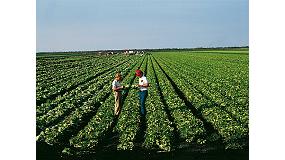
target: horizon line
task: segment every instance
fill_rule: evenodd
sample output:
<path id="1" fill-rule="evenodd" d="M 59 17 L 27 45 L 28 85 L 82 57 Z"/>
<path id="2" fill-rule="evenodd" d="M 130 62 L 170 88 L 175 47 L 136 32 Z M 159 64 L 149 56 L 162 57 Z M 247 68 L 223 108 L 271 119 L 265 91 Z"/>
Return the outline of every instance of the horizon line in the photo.
<path id="1" fill-rule="evenodd" d="M 211 47 L 201 47 L 179 48 L 180 47 L 174 48 L 176 47 L 170 48 L 133 48 L 117 49 L 108 49 L 92 50 L 75 50 L 71 51 L 73 50 L 65 51 L 39 51 L 35 53 L 56 53 L 65 52 L 63 53 L 68 52 L 92 52 L 109 51 L 115 51 L 138 50 L 170 50 L 179 49 L 183 50 L 188 49 L 211 49 L 228 48 L 249 48 L 249 45 L 244 45 L 246 46 L 227 46 Z"/>

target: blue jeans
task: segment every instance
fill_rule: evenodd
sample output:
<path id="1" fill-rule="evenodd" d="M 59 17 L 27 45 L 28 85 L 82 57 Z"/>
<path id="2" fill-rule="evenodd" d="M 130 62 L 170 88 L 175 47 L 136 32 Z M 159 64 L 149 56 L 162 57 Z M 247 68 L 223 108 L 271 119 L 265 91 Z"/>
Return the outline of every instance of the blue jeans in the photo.
<path id="1" fill-rule="evenodd" d="M 139 91 L 140 105 L 140 109 L 142 117 L 143 116 L 145 116 L 146 112 L 145 107 L 145 103 L 148 93 L 148 91 L 146 90 L 142 91 Z"/>

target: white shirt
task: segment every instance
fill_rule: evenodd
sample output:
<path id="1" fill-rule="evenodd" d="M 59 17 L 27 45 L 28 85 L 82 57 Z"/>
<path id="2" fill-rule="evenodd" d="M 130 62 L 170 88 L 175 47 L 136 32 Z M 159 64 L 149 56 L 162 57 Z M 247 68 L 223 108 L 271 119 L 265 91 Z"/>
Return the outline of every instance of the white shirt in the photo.
<path id="1" fill-rule="evenodd" d="M 120 82 L 115 79 L 112 83 L 112 88 L 116 88 L 121 87 L 121 86 Z"/>
<path id="2" fill-rule="evenodd" d="M 144 75 L 140 78 L 139 79 L 139 85 L 143 85 L 148 83 L 148 82 L 145 76 Z M 147 89 L 147 87 L 140 87 L 140 91 L 148 90 Z"/>

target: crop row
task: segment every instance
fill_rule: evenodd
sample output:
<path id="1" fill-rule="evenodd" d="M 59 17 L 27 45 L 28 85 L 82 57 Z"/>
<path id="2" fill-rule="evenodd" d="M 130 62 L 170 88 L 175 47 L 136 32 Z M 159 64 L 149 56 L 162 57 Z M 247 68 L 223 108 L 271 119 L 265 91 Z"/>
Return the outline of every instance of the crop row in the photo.
<path id="1" fill-rule="evenodd" d="M 82 56 L 79 57 L 75 58 L 74 59 L 73 57 L 71 62 L 70 60 L 71 58 L 67 57 L 63 58 L 59 58 L 59 57 L 52 59 L 38 58 L 36 63 L 36 70 L 38 74 L 37 76 L 39 76 L 43 74 L 43 73 L 47 73 L 51 71 L 58 72 L 64 70 L 65 70 L 79 66 L 77 65 L 80 64 L 84 64 L 89 63 L 93 61 L 97 58 L 99 59 L 99 57 L 95 57 L 95 56 L 91 58 L 91 56 L 88 60 L 86 57 Z M 65 63 L 61 63 L 64 59 Z"/>
<path id="2" fill-rule="evenodd" d="M 104 86 L 103 90 L 97 95 L 92 97 L 87 100 L 89 101 L 84 102 L 83 105 L 78 108 L 74 111 L 62 121 L 59 123 L 51 127 L 49 127 L 42 131 L 37 137 L 38 140 L 43 140 L 49 144 L 61 143 L 60 142 L 64 139 L 66 135 L 74 130 L 78 127 L 87 119 L 84 118 L 88 117 L 94 113 L 100 104 L 100 102 L 104 101 L 106 96 L 107 96 L 110 91 L 110 87 L 108 86 Z"/>
<path id="3" fill-rule="evenodd" d="M 248 123 L 248 109 L 242 104 L 238 103 L 232 99 L 225 98 L 225 96 L 221 95 L 220 89 L 224 88 L 219 85 L 223 82 L 221 82 L 216 80 L 213 76 L 205 74 L 206 75 L 202 75 L 203 71 L 193 69 L 193 68 L 186 65 L 182 65 L 182 63 L 175 63 L 169 60 L 164 62 L 168 63 L 171 69 L 173 65 L 183 68 L 184 68 L 182 78 L 186 81 L 192 86 L 198 90 L 205 96 L 209 99 L 214 103 L 225 109 L 226 111 L 232 115 L 240 122 L 244 125 L 246 126 Z M 236 88 L 235 86 L 228 86 L 228 91 L 232 88 Z M 242 98 L 247 98 L 245 94 Z M 187 76 L 187 75 L 191 75 L 192 76 Z M 240 88 L 239 85 L 237 88 Z"/>
<path id="4" fill-rule="evenodd" d="M 84 93 L 86 89 L 90 88 L 94 88 L 94 84 L 99 83 L 99 82 L 96 77 L 96 79 L 91 80 L 84 84 L 79 86 L 72 90 L 67 92 L 61 96 L 62 95 L 57 96 L 54 100 L 48 101 L 45 103 L 40 104 L 42 105 L 37 106 L 37 117 L 41 116 L 48 113 L 48 111 L 49 111 L 55 108 L 59 105 L 65 103 L 63 102 L 73 101 L 80 102 L 82 98 L 80 95 L 80 99 L 76 100 L 75 99 L 74 97 L 79 94 L 82 93 Z M 111 70 L 105 74 L 100 75 L 98 78 L 99 79 L 106 77 L 108 78 L 109 77 L 105 75 L 107 75 L 115 71 L 113 70 Z"/>
<path id="5" fill-rule="evenodd" d="M 227 97 L 227 96 L 232 97 L 223 91 L 227 91 L 232 86 L 238 86 L 243 87 L 240 89 L 247 89 L 248 83 L 247 78 L 248 80 L 248 61 L 245 56 L 238 56 L 234 55 L 228 56 L 216 54 L 208 55 L 210 54 L 183 54 L 182 56 L 174 55 L 161 56 L 158 54 L 154 56 L 159 56 L 164 59 L 168 59 L 168 61 L 174 62 L 186 66 L 192 70 L 189 71 L 196 71 L 201 74 L 194 76 L 207 76 L 205 77 L 199 77 L 201 81 L 205 81 L 204 83 L 208 84 L 207 81 L 218 80 L 219 84 L 223 89 L 221 93 L 222 94 Z M 238 90 L 234 92 L 242 95 L 247 93 L 242 90 Z M 214 85 L 210 87 L 215 87 Z M 236 95 L 235 93 L 231 95 Z"/>
<path id="6" fill-rule="evenodd" d="M 84 76 L 80 76 L 75 78 L 70 79 L 60 84 L 55 85 L 48 87 L 50 89 L 39 92 L 41 91 L 37 91 L 37 103 L 41 103 L 40 104 L 45 100 L 48 99 L 52 99 L 52 98 L 76 87 L 81 84 L 85 83 L 90 80 L 97 76 L 106 72 L 110 70 L 115 67 L 127 62 L 129 60 L 126 60 L 122 62 L 111 67 L 110 65 L 107 69 L 103 69 L 94 73 L 95 72 L 91 71 L 87 72 Z"/>
<path id="7" fill-rule="evenodd" d="M 169 109 L 171 115 L 174 119 L 174 122 L 177 126 L 179 133 L 179 137 L 183 140 L 190 143 L 191 142 L 196 138 L 201 136 L 201 135 L 205 134 L 205 129 L 201 120 L 197 119 L 190 110 L 185 104 L 182 99 L 180 99 L 171 84 L 167 78 L 160 69 L 157 63 L 153 60 L 154 72 L 155 70 L 158 80 L 158 82 L 162 92 L 164 100 L 166 101 L 167 106 Z"/>
<path id="8" fill-rule="evenodd" d="M 53 100 L 51 101 L 49 101 L 38 106 L 37 107 L 37 117 L 41 116 L 41 115 L 45 114 L 52 109 L 64 102 L 68 102 L 72 101 L 78 104 L 79 104 L 85 99 L 83 95 L 82 97 L 81 94 L 86 93 L 90 93 L 90 90 L 93 90 L 93 92 L 97 91 L 92 89 L 96 86 L 98 86 L 97 88 L 101 88 L 100 86 L 103 86 L 103 84 L 107 84 L 107 83 L 113 75 L 111 74 L 114 73 L 116 69 L 123 70 L 125 69 L 126 71 L 130 69 L 131 66 L 128 66 L 128 64 L 124 64 L 122 65 L 121 65 L 116 68 L 114 68 L 107 72 L 79 86 L 72 90 L 67 92 L 61 96 L 62 95 L 60 95 Z M 135 64 L 136 59 L 132 59 L 129 61 L 133 64 Z M 50 115 L 49 113 L 46 115 Z"/>
<path id="9" fill-rule="evenodd" d="M 91 60 L 89 59 L 100 58 L 99 56 L 85 56 L 71 57 L 67 56 L 65 57 L 37 57 L 36 64 L 36 69 L 37 73 L 40 73 L 45 72 L 48 70 L 59 69 L 63 69 L 72 68 L 77 65 L 77 64 L 83 62 Z"/>
<path id="10" fill-rule="evenodd" d="M 210 55 L 204 55 L 196 54 L 193 56 L 186 56 L 182 59 L 178 57 L 179 58 L 174 58 L 168 57 L 169 62 L 173 62 L 174 64 L 178 64 L 183 66 L 187 68 L 188 73 L 192 75 L 191 78 L 196 81 L 198 80 L 204 82 L 199 85 L 201 88 L 208 87 L 213 91 L 216 91 L 215 95 L 220 96 L 224 99 L 226 98 L 232 101 L 243 102 L 239 104 L 243 106 L 249 101 L 246 101 L 246 97 L 248 97 L 248 63 L 245 56 L 227 56 L 215 55 L 208 56 Z M 193 72 L 199 72 L 199 74 L 193 74 Z"/>
<path id="11" fill-rule="evenodd" d="M 105 85 L 101 91 L 95 96 L 91 97 L 78 108 L 74 111 L 62 121 L 59 123 L 51 127 L 46 128 L 45 130 L 40 133 L 37 137 L 38 140 L 43 140 L 49 144 L 53 144 L 58 143 L 65 140 L 67 134 L 74 134 L 74 131 L 80 126 L 85 123 L 92 114 L 96 113 L 97 108 L 100 106 L 103 101 L 105 101 L 106 97 L 110 95 L 110 87 L 109 85 Z"/>
<path id="12" fill-rule="evenodd" d="M 207 55 L 193 54 L 195 55 L 190 54 L 190 56 L 186 56 L 182 59 L 181 57 L 173 56 L 165 57 L 169 61 L 178 63 L 178 61 L 180 65 L 188 66 L 189 72 L 199 72 L 199 74 L 194 76 L 204 76 L 202 77 L 196 77 L 212 88 L 221 86 L 222 89 L 220 93 L 227 97 L 231 98 L 232 96 L 241 95 L 247 94 L 246 90 L 248 90 L 248 62 L 244 60 L 244 56 L 232 56 L 210 55 L 212 56 Z M 236 94 L 229 94 L 232 93 L 227 91 L 234 86 L 239 86 L 240 89 L 233 92 Z M 209 83 L 214 80 L 217 81 L 217 85 L 210 85 Z M 221 88 L 216 88 L 219 89 Z"/>
<path id="13" fill-rule="evenodd" d="M 153 71 L 153 67 L 150 59 L 148 59 L 147 76 L 149 82 L 151 86 L 149 90 L 148 91 L 148 97 L 146 101 L 146 106 L 147 112 L 146 116 L 147 122 L 147 128 L 145 138 L 143 145 L 146 149 L 158 149 L 158 148 L 165 151 L 171 151 L 172 149 L 174 138 L 174 128 L 172 127 L 172 123 L 168 118 L 166 112 L 165 112 L 163 103 L 160 101 L 160 97 L 155 78 L 155 75 Z"/>
<path id="14" fill-rule="evenodd" d="M 86 73 L 91 71 L 96 73 L 98 69 L 100 72 L 100 67 L 102 71 L 102 67 L 101 63 L 102 64 L 108 65 L 107 66 L 116 64 L 119 60 L 114 58 L 113 60 L 107 61 L 106 62 L 104 58 L 99 59 L 99 58 L 95 59 L 92 59 L 86 63 L 83 64 L 77 63 L 78 64 L 74 67 L 69 69 L 65 69 L 60 72 L 62 73 L 59 72 L 60 70 L 56 68 L 53 70 L 47 70 L 50 71 L 45 74 L 37 73 L 37 77 L 38 76 L 42 77 L 42 79 L 37 78 L 37 91 L 48 90 L 49 90 L 49 87 L 54 85 L 57 84 L 61 84 L 60 82 L 66 81 L 67 79 L 71 79 L 78 76 L 86 74 Z M 47 79 L 49 81 L 47 81 L 43 79 Z"/>
<path id="15" fill-rule="evenodd" d="M 140 122 L 139 107 L 139 102 L 138 97 L 137 90 L 133 88 L 130 88 L 128 95 L 124 101 L 124 104 L 117 124 L 115 128 L 115 129 L 119 134 L 119 144 L 117 145 L 117 149 L 120 150 L 133 150 L 134 148 L 134 142 L 139 130 L 139 123 L 143 122 Z M 145 70 L 147 66 L 147 61 L 148 57 L 146 55 L 146 61 L 145 59 L 141 67 L 141 70 Z"/>
<path id="16" fill-rule="evenodd" d="M 105 64 L 106 66 L 111 65 L 117 63 L 118 58 L 108 59 L 108 62 L 106 58 L 93 58 L 89 60 L 81 62 L 72 62 L 74 63 L 72 67 L 66 68 L 60 66 L 57 68 L 50 69 L 46 69 L 45 72 L 37 72 L 37 84 L 40 86 L 45 85 L 49 86 L 45 83 L 59 83 L 61 79 L 62 80 L 65 79 L 71 76 L 75 73 L 83 73 L 89 70 L 96 70 L 102 68 Z M 70 65 L 68 64 L 62 64 L 65 65 Z"/>
<path id="17" fill-rule="evenodd" d="M 111 74 L 107 75 L 102 79 L 101 80 L 94 83 L 88 87 L 88 89 L 78 93 L 75 92 L 75 95 L 66 97 L 63 103 L 57 104 L 59 105 L 42 116 L 38 117 L 37 120 L 37 126 L 40 128 L 44 128 L 53 122 L 60 117 L 61 117 L 67 113 L 68 113 L 78 107 L 92 96 L 97 96 L 100 92 L 106 85 L 106 81 L 111 79 L 113 76 L 114 75 Z"/>
<path id="18" fill-rule="evenodd" d="M 113 74 L 108 74 L 103 77 L 103 78 L 98 80 L 98 82 L 94 83 L 87 88 L 89 89 L 87 89 L 82 92 L 75 92 L 75 96 L 74 94 L 73 97 L 69 96 L 65 97 L 65 101 L 64 101 L 56 107 L 48 112 L 49 113 L 42 115 L 44 116 L 37 117 L 37 126 L 42 129 L 43 129 L 49 126 L 54 122 L 61 117 L 63 117 L 74 110 L 81 106 L 81 105 L 86 103 L 85 101 L 90 99 L 92 98 L 105 96 L 105 94 L 102 95 L 101 92 L 106 92 L 106 90 L 110 89 L 108 82 L 112 81 Z M 124 72 L 123 71 L 124 74 L 129 72 L 129 70 L 123 70 Z M 100 101 L 99 101 L 99 102 L 103 103 Z"/>
<path id="19" fill-rule="evenodd" d="M 88 123 L 77 135 L 70 139 L 70 145 L 78 149 L 92 149 L 96 148 L 99 142 L 106 136 L 107 132 L 107 131 L 111 126 L 111 125 L 114 121 L 114 97 L 115 96 L 111 95 L 109 97 L 98 110 L 96 114 Z M 124 81 L 127 81 L 127 84 L 131 82 L 134 77 L 133 73 L 132 71 L 131 73 L 124 77 L 123 82 L 124 84 L 125 82 Z"/>
<path id="20" fill-rule="evenodd" d="M 239 143 L 241 141 L 238 141 L 248 135 L 248 128 L 246 128 L 242 125 L 236 122 L 230 115 L 207 99 L 198 91 L 189 85 L 189 83 L 182 78 L 184 74 L 185 73 L 181 72 L 181 68 L 174 68 L 170 69 L 169 64 L 166 63 L 162 61 L 158 60 L 158 62 L 165 72 L 171 77 L 175 77 L 176 78 L 172 78 L 175 83 L 185 95 L 188 101 L 192 103 L 195 108 L 200 111 L 203 117 L 209 122 L 210 122 L 223 138 L 224 142 L 225 144 L 226 142 L 226 148 L 236 148 L 241 147 L 244 145 Z"/>

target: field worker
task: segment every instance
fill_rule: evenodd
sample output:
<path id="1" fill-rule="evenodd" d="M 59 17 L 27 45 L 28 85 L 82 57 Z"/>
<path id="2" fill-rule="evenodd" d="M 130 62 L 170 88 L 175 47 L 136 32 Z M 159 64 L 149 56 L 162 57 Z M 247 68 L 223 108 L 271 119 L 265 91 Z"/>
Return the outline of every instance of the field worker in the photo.
<path id="1" fill-rule="evenodd" d="M 122 79 L 122 77 L 121 73 L 117 72 L 119 73 L 116 73 L 114 81 L 112 83 L 112 89 L 114 93 L 115 101 L 114 115 L 117 116 L 118 116 L 121 110 L 122 100 L 122 91 L 124 88 L 125 87 L 120 84 L 120 83 Z"/>
<path id="2" fill-rule="evenodd" d="M 147 89 L 149 85 L 149 84 L 146 77 L 144 76 L 142 71 L 140 70 L 136 70 L 135 73 L 138 78 L 139 76 L 139 85 L 138 83 L 139 90 L 140 106 L 140 111 L 142 116 L 145 116 L 146 112 L 145 107 L 145 102 L 148 94 L 148 90 Z"/>

